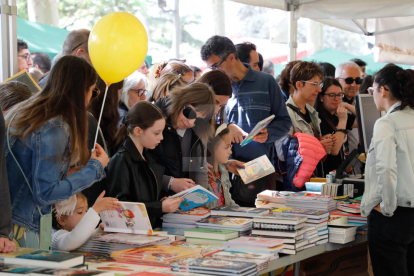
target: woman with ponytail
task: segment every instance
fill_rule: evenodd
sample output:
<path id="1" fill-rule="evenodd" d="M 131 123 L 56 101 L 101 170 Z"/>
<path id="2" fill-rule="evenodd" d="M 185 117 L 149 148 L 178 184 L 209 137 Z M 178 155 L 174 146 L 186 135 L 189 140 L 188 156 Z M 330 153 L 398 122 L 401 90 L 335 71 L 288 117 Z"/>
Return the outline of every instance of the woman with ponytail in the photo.
<path id="1" fill-rule="evenodd" d="M 153 227 L 156 227 L 156 219 L 161 217 L 164 213 L 168 213 L 176 211 L 183 199 L 178 198 L 161 201 L 162 193 L 161 185 L 164 171 L 163 167 L 157 164 L 148 149 L 154 149 L 163 139 L 163 132 L 165 125 L 165 118 L 161 111 L 154 105 L 145 101 L 141 101 L 136 104 L 129 110 L 124 123 L 119 130 L 117 136 L 117 143 L 123 143 L 121 147 L 116 154 L 112 157 L 107 169 L 106 188 L 107 196 L 118 198 L 120 201 L 141 202 L 145 204 Z"/>
<path id="2" fill-rule="evenodd" d="M 376 106 L 379 111 L 385 111 L 386 115 L 377 120 L 374 127 L 373 136 L 367 157 L 365 173 L 365 190 L 361 206 L 361 216 L 368 216 L 368 240 L 373 268 L 375 276 L 388 275 L 396 275 L 403 276 L 414 275 L 414 265 L 412 261 L 414 257 L 414 159 L 414 70 L 405 70 L 395 65 L 387 65 L 376 74 L 373 85 L 368 90 L 373 97 Z"/>

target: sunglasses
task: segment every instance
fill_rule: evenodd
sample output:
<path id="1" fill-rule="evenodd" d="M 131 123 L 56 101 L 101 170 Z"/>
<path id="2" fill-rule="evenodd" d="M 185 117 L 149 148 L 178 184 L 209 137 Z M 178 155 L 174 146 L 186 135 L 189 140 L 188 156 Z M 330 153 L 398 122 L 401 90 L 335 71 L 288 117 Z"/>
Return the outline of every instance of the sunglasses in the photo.
<path id="1" fill-rule="evenodd" d="M 191 120 L 196 119 L 197 119 L 197 115 L 195 111 L 195 109 L 194 111 L 191 107 L 187 106 L 184 106 L 183 110 L 183 114 L 186 118 Z"/>
<path id="2" fill-rule="evenodd" d="M 354 80 L 355 82 L 355 83 L 359 85 L 362 84 L 363 81 L 364 80 L 359 77 L 355 78 L 356 79 L 349 77 L 347 78 L 340 78 L 338 79 L 342 79 L 344 80 L 346 84 L 353 84 Z"/>
<path id="3" fill-rule="evenodd" d="M 99 96 L 100 92 L 100 91 L 96 86 L 92 91 L 92 95 L 91 99 L 94 99 Z"/>

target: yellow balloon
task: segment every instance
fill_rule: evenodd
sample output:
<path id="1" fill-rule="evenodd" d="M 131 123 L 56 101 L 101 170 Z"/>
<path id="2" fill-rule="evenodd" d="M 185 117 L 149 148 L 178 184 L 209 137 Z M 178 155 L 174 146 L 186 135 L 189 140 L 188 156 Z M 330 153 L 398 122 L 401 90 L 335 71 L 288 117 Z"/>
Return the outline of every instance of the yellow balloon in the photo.
<path id="1" fill-rule="evenodd" d="M 90 34 L 88 44 L 89 55 L 93 65 L 100 77 L 105 81 L 109 83 L 116 83 L 126 78 L 139 68 L 146 56 L 148 48 L 148 37 L 145 29 L 142 23 L 133 15 L 126 12 L 115 12 L 102 17 L 93 28 Z"/>

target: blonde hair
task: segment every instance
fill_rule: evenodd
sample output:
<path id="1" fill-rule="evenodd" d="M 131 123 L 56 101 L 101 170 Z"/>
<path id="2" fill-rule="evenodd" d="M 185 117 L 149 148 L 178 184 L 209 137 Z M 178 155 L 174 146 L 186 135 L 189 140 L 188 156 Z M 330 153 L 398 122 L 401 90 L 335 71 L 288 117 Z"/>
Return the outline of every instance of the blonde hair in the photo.
<path id="1" fill-rule="evenodd" d="M 183 78 L 181 74 L 177 75 L 173 74 L 166 74 L 162 76 L 161 76 L 158 81 L 149 100 L 151 102 L 156 101 L 167 96 L 172 88 L 177 87 L 184 86 L 188 84 Z"/>

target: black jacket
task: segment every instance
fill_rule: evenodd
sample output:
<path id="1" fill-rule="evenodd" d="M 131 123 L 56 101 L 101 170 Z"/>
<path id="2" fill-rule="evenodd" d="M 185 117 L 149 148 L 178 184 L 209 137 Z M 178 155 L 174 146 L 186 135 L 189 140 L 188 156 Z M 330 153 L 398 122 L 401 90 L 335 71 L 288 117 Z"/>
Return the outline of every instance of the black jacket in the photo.
<path id="1" fill-rule="evenodd" d="M 163 139 L 157 147 L 151 151 L 157 158 L 157 162 L 165 168 L 164 174 L 176 178 L 190 178 L 195 181 L 197 181 L 196 173 L 200 173 L 200 168 L 204 166 L 202 162 L 205 160 L 204 152 L 205 148 L 200 138 L 196 134 L 193 129 L 189 129 L 186 131 L 191 131 L 191 139 L 190 156 L 183 156 L 180 139 L 175 129 L 172 127 L 170 118 L 166 115 L 168 106 L 168 97 L 156 101 L 155 105 L 159 107 L 166 117 L 166 125 L 163 131 Z M 190 158 L 190 168 L 183 168 L 183 158 Z M 164 182 L 163 191 L 167 191 L 168 182 Z"/>
<path id="2" fill-rule="evenodd" d="M 128 136 L 123 145 L 111 159 L 107 167 L 106 188 L 106 196 L 118 198 L 120 201 L 137 202 L 141 202 L 145 204 L 148 212 L 149 217 L 153 227 L 156 227 L 155 221 L 163 215 L 162 210 L 162 203 L 160 200 L 161 186 L 164 168 L 156 163 L 150 153 L 145 148 L 143 154 L 146 160 L 144 160 L 132 140 Z"/>
<path id="3" fill-rule="evenodd" d="M 1 212 L 0 221 L 0 237 L 6 237 L 10 239 L 12 238 L 12 219 L 11 202 L 9 188 L 7 173 L 5 158 L 5 142 L 6 134 L 5 123 L 3 115 L 0 115 L 0 208 Z"/>

